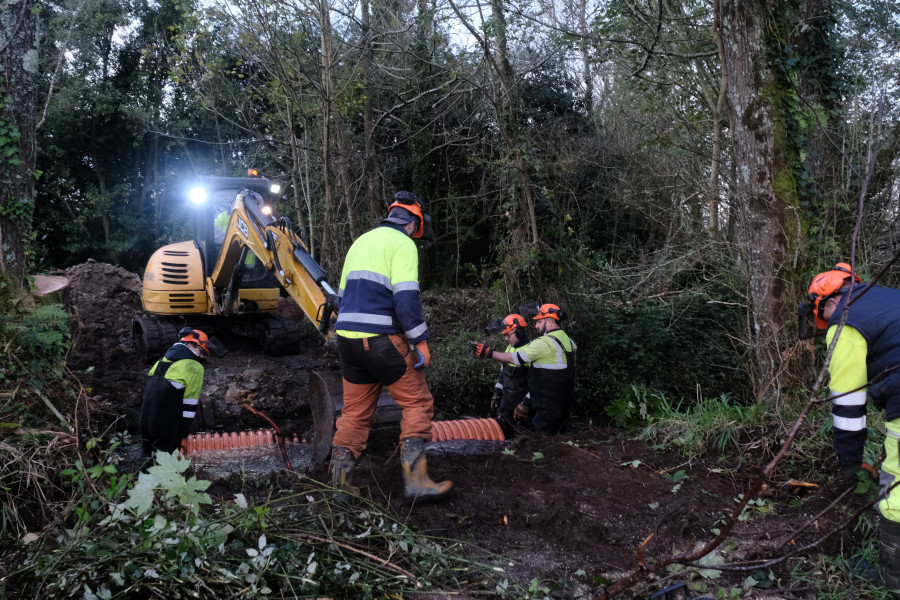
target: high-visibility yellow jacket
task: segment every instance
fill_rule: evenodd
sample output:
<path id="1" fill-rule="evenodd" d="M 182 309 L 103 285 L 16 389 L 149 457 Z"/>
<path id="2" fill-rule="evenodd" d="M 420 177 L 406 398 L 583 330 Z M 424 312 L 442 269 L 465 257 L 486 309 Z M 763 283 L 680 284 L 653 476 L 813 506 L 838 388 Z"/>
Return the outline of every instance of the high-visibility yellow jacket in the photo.
<path id="1" fill-rule="evenodd" d="M 418 253 L 414 242 L 400 226 L 384 223 L 378 227 L 361 236 L 353 243 L 346 256 L 342 272 L 339 293 L 340 300 L 338 317 L 335 326 L 338 335 L 354 338 L 383 334 L 404 334 L 413 345 L 428 338 L 429 331 L 423 317 L 419 294 L 418 271 Z"/>

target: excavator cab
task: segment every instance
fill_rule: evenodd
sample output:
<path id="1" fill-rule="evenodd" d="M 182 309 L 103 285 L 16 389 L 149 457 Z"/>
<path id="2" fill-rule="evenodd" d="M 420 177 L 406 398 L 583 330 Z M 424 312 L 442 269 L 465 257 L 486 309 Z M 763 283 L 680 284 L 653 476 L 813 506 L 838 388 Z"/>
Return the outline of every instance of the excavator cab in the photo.
<path id="1" fill-rule="evenodd" d="M 142 306 L 145 313 L 133 319 L 133 337 L 147 360 L 153 360 L 172 343 L 178 330 L 185 326 L 194 326 L 223 335 L 232 334 L 255 340 L 270 354 L 285 354 L 299 351 L 300 336 L 298 323 L 275 315 L 280 297 L 286 293 L 295 301 L 328 341 L 332 336 L 330 317 L 336 309 L 333 292 L 326 282 L 326 273 L 313 258 L 288 219 L 276 217 L 274 206 L 278 192 L 269 180 L 259 177 L 203 177 L 186 193 L 194 212 L 194 240 L 167 245 L 156 251 L 149 260 L 143 277 Z"/>

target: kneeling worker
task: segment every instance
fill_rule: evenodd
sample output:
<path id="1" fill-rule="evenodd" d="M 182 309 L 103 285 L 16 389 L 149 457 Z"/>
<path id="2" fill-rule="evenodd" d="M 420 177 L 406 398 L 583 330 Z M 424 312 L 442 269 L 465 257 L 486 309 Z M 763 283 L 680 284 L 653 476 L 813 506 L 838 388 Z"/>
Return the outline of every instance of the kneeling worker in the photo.
<path id="1" fill-rule="evenodd" d="M 427 472 L 425 445 L 431 439 L 434 402 L 422 370 L 431 361 L 427 341 L 429 331 L 424 319 L 419 294 L 417 249 L 413 240 L 428 236 L 430 220 L 420 199 L 410 192 L 397 192 L 388 215 L 376 228 L 360 236 L 349 249 L 343 267 L 339 292 L 339 310 L 335 327 L 343 380 L 344 409 L 336 423 L 330 468 L 332 485 L 353 490 L 348 481 L 359 457 L 366 447 L 379 396 L 383 387 L 387 387 L 396 403 L 402 408 L 401 429 L 401 460 L 405 484 L 404 493 L 407 500 L 435 500 L 445 497 L 453 487 L 451 481 L 433 482 Z"/>
<path id="2" fill-rule="evenodd" d="M 527 365 L 518 366 L 508 363 L 501 368 L 491 399 L 491 409 L 507 438 L 511 437 L 517 433 L 520 429 L 515 422 L 516 409 L 520 406 L 528 393 L 528 376 L 529 370 Z M 526 320 L 521 315 L 514 313 L 502 319 L 498 319 L 486 327 L 486 331 L 490 334 L 498 333 L 504 337 L 507 343 L 506 353 L 512 353 L 526 345 L 530 342 Z M 520 408 L 519 415 L 523 414 Z"/>
<path id="3" fill-rule="evenodd" d="M 483 343 L 477 343 L 472 347 L 477 358 L 492 358 L 501 362 L 518 366 L 528 365 L 528 381 L 529 395 L 516 410 L 518 419 L 531 413 L 533 430 L 539 435 L 550 435 L 562 432 L 569 417 L 574 403 L 575 359 L 576 345 L 560 327 L 560 321 L 566 314 L 555 304 L 546 303 L 540 306 L 537 313 L 533 318 L 536 322 L 535 326 L 541 336 L 513 352 L 497 352 Z"/>

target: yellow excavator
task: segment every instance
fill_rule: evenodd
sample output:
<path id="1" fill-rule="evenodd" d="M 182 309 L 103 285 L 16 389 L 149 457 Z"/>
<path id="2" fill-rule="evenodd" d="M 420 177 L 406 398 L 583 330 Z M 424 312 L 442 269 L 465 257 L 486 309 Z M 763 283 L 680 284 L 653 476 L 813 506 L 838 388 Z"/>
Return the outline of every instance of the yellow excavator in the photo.
<path id="1" fill-rule="evenodd" d="M 309 246 L 286 217 L 276 217 L 274 205 L 278 193 L 266 178 L 204 177 L 187 194 L 195 209 L 195 239 L 164 246 L 153 253 L 146 266 L 141 297 L 144 314 L 133 317 L 132 336 L 146 361 L 158 359 L 178 337 L 178 332 L 185 326 L 196 327 L 211 335 L 231 334 L 256 339 L 268 354 L 285 354 L 299 352 L 300 334 L 298 323 L 275 314 L 283 289 L 297 304 L 322 335 L 328 348 L 336 341 L 332 318 L 338 310 L 338 297 L 326 281 L 326 272 L 309 253 Z M 343 408 L 341 373 L 309 371 L 308 399 L 313 419 L 313 461 L 323 462 L 330 452 L 336 419 Z M 384 389 L 377 403 L 373 432 L 394 431 L 403 412 Z"/>
<path id="2" fill-rule="evenodd" d="M 244 177 L 203 177 L 188 195 L 195 210 L 195 239 L 160 247 L 148 261 L 143 278 L 142 303 L 144 314 L 133 318 L 132 335 L 145 360 L 157 359 L 177 338 L 177 331 L 186 326 L 198 327 L 211 335 L 234 334 L 255 339 L 268 354 L 286 354 L 300 351 L 300 331 L 297 322 L 276 315 L 276 309 L 283 290 L 294 300 L 328 343 L 333 341 L 332 317 L 337 309 L 337 296 L 326 280 L 326 272 L 309 253 L 308 245 L 286 217 L 276 217 L 274 206 L 278 191 L 268 179 L 256 176 Z"/>

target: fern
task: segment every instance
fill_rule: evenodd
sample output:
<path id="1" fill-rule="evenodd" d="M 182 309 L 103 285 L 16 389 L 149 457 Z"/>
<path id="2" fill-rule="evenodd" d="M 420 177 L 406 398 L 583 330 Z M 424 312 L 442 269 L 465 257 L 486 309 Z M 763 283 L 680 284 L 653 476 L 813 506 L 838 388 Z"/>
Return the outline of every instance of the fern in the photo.
<path id="1" fill-rule="evenodd" d="M 27 380 L 31 388 L 40 389 L 46 381 L 56 378 L 61 373 L 62 361 L 71 342 L 69 322 L 70 316 L 59 303 L 38 306 L 31 312 L 23 316 L 0 315 L 0 336 L 5 352 L 0 357 L 0 385 L 16 386 L 23 380 Z"/>

